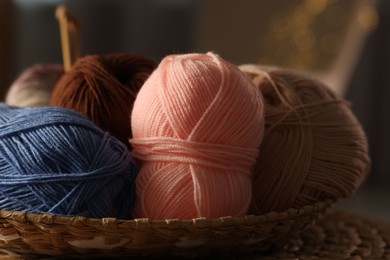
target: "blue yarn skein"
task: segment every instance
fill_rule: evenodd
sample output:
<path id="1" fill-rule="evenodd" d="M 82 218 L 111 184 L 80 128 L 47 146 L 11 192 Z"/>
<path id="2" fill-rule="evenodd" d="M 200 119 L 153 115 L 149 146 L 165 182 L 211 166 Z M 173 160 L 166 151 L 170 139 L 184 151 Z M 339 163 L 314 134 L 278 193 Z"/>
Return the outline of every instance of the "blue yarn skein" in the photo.
<path id="1" fill-rule="evenodd" d="M 135 179 L 138 169 L 130 156 L 126 146 L 115 138 L 101 130 L 90 121 L 78 113 L 67 109 L 50 107 L 34 108 L 16 108 L 0 103 L 0 209 L 12 211 L 22 211 L 34 213 L 49 213 L 68 216 L 82 216 L 95 218 L 112 217 L 124 219 L 130 219 L 135 196 Z"/>

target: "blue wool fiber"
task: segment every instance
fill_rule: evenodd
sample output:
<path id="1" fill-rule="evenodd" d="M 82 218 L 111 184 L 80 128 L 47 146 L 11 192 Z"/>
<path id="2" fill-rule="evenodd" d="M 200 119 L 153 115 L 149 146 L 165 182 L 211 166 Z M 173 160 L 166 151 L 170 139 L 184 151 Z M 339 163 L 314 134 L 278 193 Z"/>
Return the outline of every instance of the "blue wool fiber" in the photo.
<path id="1" fill-rule="evenodd" d="M 95 218 L 112 217 L 124 219 L 130 219 L 135 196 L 135 178 L 138 170 L 125 145 L 107 133 L 105 133 L 79 113 L 62 108 L 47 107 L 37 108 L 16 108 L 0 103 L 0 209 L 12 211 L 22 211 L 34 213 L 49 213 L 68 216 L 82 216 Z"/>

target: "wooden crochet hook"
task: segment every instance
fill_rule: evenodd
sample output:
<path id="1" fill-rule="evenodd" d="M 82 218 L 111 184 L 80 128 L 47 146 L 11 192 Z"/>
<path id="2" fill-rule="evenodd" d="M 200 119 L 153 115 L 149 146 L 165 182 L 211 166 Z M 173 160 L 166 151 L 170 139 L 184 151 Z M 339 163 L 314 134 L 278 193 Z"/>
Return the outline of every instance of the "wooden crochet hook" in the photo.
<path id="1" fill-rule="evenodd" d="M 70 14 L 66 6 L 60 4 L 56 9 L 56 17 L 59 23 L 61 40 L 62 52 L 64 69 L 66 72 L 69 71 L 72 65 L 76 59 L 80 57 L 79 29 L 79 24 L 77 20 L 72 16 Z"/>

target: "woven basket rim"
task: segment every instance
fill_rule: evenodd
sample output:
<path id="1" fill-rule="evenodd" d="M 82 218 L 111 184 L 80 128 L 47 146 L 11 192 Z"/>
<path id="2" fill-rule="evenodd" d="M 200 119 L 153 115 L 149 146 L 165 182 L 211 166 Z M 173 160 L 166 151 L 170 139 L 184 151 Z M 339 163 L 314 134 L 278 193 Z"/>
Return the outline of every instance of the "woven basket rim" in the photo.
<path id="1" fill-rule="evenodd" d="M 19 253 L 58 256 L 72 256 L 84 258 L 107 256 L 147 256 L 154 257 L 162 254 L 171 257 L 182 257 L 218 255 L 232 255 L 255 252 L 263 252 L 284 241 L 288 238 L 312 225 L 317 218 L 325 213 L 335 201 L 325 200 L 298 208 L 293 208 L 280 212 L 271 212 L 261 215 L 248 215 L 240 217 L 227 216 L 215 219 L 199 218 L 184 220 L 175 219 L 155 220 L 144 218 L 128 220 L 113 218 L 91 218 L 80 216 L 60 216 L 53 214 L 40 214 L 17 211 L 0 210 L 0 221 L 2 225 L 0 235 L 5 238 L 0 243 L 6 248 Z"/>
<path id="2" fill-rule="evenodd" d="M 276 222 L 305 216 L 318 213 L 322 213 L 333 204 L 336 202 L 333 200 L 323 200 L 310 205 L 306 205 L 300 208 L 291 208 L 281 212 L 270 212 L 260 215 L 249 215 L 238 217 L 230 216 L 226 216 L 214 219 L 210 218 L 202 217 L 184 220 L 180 219 L 171 219 L 157 220 L 145 218 L 139 218 L 128 220 L 110 217 L 106 218 L 92 218 L 81 216 L 62 216 L 49 213 L 41 214 L 16 211 L 0 210 L 0 219 L 8 219 L 21 223 L 32 222 L 30 223 L 58 224 L 76 226 L 93 226 L 112 227 L 117 226 L 129 228 L 140 228 L 148 226 L 156 228 L 160 228 L 167 227 L 174 228 L 189 227 L 193 226 L 198 228 L 201 227 L 212 227 L 236 225 L 252 225 L 262 223 Z"/>

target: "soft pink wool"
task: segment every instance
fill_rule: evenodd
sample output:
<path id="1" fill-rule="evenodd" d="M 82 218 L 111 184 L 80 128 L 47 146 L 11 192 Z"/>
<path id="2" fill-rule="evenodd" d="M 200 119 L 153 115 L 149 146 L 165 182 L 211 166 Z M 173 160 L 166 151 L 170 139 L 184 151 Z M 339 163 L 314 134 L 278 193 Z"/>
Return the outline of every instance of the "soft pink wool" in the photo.
<path id="1" fill-rule="evenodd" d="M 13 82 L 8 91 L 5 98 L 5 101 L 8 105 L 24 107 L 39 107 L 48 105 L 52 94 L 53 89 L 56 83 L 63 74 L 64 71 L 62 65 L 54 64 L 38 64 L 24 70 L 22 74 Z"/>
<path id="2" fill-rule="evenodd" d="M 132 125 L 133 137 L 130 141 L 133 147 L 133 156 L 140 160 L 141 168 L 137 180 L 137 198 L 134 216 L 155 219 L 166 219 L 170 218 L 187 219 L 199 217 L 217 218 L 224 216 L 241 216 L 246 214 L 251 200 L 252 190 L 252 177 L 251 168 L 255 164 L 259 146 L 263 138 L 264 121 L 262 96 L 251 80 L 236 67 L 213 53 L 198 54 L 173 55 L 165 57 L 142 87 L 136 99 L 132 113 Z"/>

